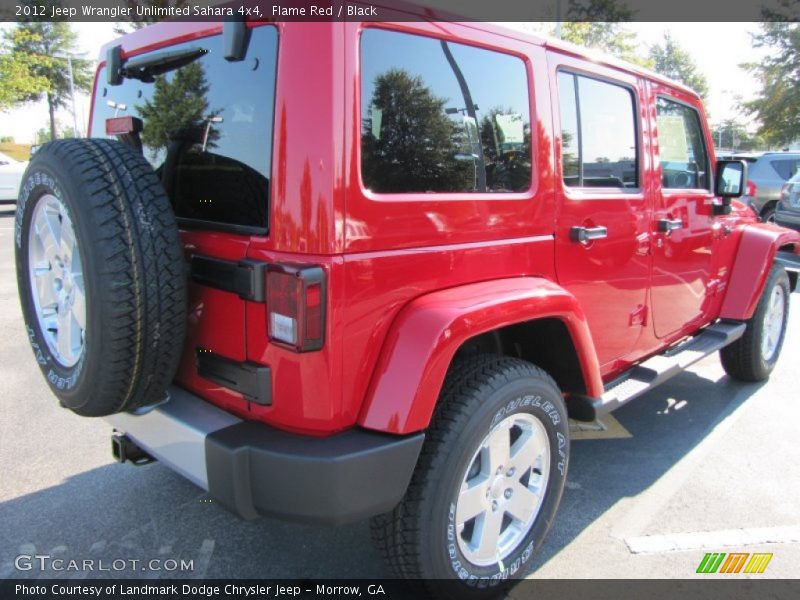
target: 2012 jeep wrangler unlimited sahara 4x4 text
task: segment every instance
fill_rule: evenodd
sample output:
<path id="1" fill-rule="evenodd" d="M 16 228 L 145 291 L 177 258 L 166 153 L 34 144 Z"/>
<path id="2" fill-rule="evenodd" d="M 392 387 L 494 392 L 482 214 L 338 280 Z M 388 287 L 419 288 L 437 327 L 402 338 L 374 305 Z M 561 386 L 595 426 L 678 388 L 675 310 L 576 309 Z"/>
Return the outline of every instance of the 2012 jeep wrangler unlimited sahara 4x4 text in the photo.
<path id="1" fill-rule="evenodd" d="M 568 417 L 592 421 L 718 350 L 728 375 L 748 382 L 766 379 L 779 357 L 800 259 L 800 234 L 757 220 L 732 198 L 742 193 L 746 164 L 716 160 L 701 101 L 691 90 L 651 73 L 610 60 L 590 60 L 577 48 L 477 23 L 164 22 L 133 33 L 104 49 L 95 80 L 90 139 L 47 143 L 33 157 L 22 184 L 15 229 L 19 289 L 31 345 L 52 390 L 64 406 L 83 416 L 107 416 L 114 428 L 114 452 L 120 461 L 158 458 L 245 518 L 261 514 L 330 524 L 371 517 L 375 539 L 399 576 L 426 579 L 435 593 L 492 593 L 524 574 L 555 517 L 570 463 Z"/>

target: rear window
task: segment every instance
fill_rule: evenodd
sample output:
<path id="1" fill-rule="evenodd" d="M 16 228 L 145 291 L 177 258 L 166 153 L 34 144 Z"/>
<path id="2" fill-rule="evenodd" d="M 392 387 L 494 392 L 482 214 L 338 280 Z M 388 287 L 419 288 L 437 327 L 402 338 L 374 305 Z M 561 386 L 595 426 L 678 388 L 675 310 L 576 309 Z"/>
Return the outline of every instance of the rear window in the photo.
<path id="1" fill-rule="evenodd" d="M 782 179 L 787 180 L 793 176 L 797 171 L 800 164 L 800 159 L 782 159 L 778 160 L 771 160 L 771 165 L 774 170 Z"/>
<path id="2" fill-rule="evenodd" d="M 531 183 L 531 156 L 529 99 L 525 63 L 519 58 L 497 52 L 421 36 L 368 28 L 361 37 L 361 172 L 364 185 L 372 191 L 381 193 L 448 192 L 516 192 L 528 190 Z"/>
<path id="3" fill-rule="evenodd" d="M 160 176 L 181 225 L 207 227 L 245 232 L 266 232 L 268 217 L 277 49 L 277 29 L 271 25 L 254 28 L 245 60 L 237 62 L 226 61 L 223 56 L 222 36 L 218 35 L 170 47 L 169 51 L 197 46 L 208 51 L 203 57 L 154 79 L 151 83 L 125 78 L 120 86 L 106 85 L 105 67 L 99 75 L 92 126 L 93 135 L 101 137 L 105 132 L 105 121 L 108 117 L 131 115 L 143 120 L 142 142 L 144 155 Z"/>

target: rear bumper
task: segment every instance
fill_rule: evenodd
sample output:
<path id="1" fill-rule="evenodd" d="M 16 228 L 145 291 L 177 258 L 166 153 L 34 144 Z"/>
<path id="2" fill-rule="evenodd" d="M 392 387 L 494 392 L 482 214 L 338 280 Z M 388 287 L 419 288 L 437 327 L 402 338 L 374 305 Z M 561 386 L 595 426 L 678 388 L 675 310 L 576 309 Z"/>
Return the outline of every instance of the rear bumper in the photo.
<path id="1" fill-rule="evenodd" d="M 400 437 L 356 429 L 324 438 L 314 438 L 287 433 L 258 422 L 242 420 L 173 385 L 169 390 L 170 400 L 142 414 L 121 413 L 107 418 L 115 429 L 125 434 L 150 454 L 210 493 L 218 502 L 245 518 L 253 518 L 260 514 L 301 521 L 334 524 L 355 521 L 389 511 L 397 505 L 404 495 L 417 461 L 424 437 L 423 433 Z"/>

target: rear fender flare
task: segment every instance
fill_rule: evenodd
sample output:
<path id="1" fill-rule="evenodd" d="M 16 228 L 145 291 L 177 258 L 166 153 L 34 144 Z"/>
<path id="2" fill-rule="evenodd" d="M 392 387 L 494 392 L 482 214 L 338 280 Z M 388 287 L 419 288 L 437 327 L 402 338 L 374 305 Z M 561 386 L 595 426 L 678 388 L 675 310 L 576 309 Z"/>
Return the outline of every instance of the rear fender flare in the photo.
<path id="1" fill-rule="evenodd" d="M 388 333 L 371 381 L 358 423 L 366 428 L 398 434 L 407 434 L 425 429 L 430 421 L 447 371 L 458 348 L 472 337 L 510 325 L 542 318 L 558 318 L 565 324 L 577 353 L 588 395 L 601 396 L 603 387 L 594 346 L 584 313 L 575 297 L 558 285 L 546 279 L 534 277 L 519 277 L 470 284 L 427 294 L 412 301 L 399 312 Z"/>

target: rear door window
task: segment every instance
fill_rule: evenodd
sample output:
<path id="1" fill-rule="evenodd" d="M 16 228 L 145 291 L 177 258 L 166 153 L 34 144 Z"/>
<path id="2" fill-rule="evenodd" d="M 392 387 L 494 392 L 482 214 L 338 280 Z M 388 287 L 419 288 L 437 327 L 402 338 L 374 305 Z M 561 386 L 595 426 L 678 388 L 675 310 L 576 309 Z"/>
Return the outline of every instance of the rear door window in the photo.
<path id="1" fill-rule="evenodd" d="M 567 72 L 558 72 L 559 101 L 561 120 L 562 175 L 565 186 L 579 188 L 637 188 L 639 184 L 638 177 L 638 156 L 634 98 L 630 89 L 621 85 Z"/>
<path id="2" fill-rule="evenodd" d="M 277 29 L 271 25 L 253 28 L 246 58 L 238 63 L 224 60 L 221 35 L 217 35 L 169 47 L 170 51 L 196 46 L 208 51 L 202 57 L 162 75 L 158 75 L 150 82 L 127 78 L 118 86 L 107 85 L 104 67 L 99 76 L 92 128 L 94 135 L 103 135 L 105 121 L 108 117 L 131 115 L 143 120 L 143 154 L 160 176 L 181 225 L 258 233 L 266 232 L 268 217 L 277 49 Z"/>
<path id="3" fill-rule="evenodd" d="M 361 36 L 361 174 L 365 187 L 377 193 L 518 192 L 527 190 L 531 183 L 530 113 L 527 75 L 524 62 L 519 58 L 498 52 L 421 36 L 368 28 Z"/>

